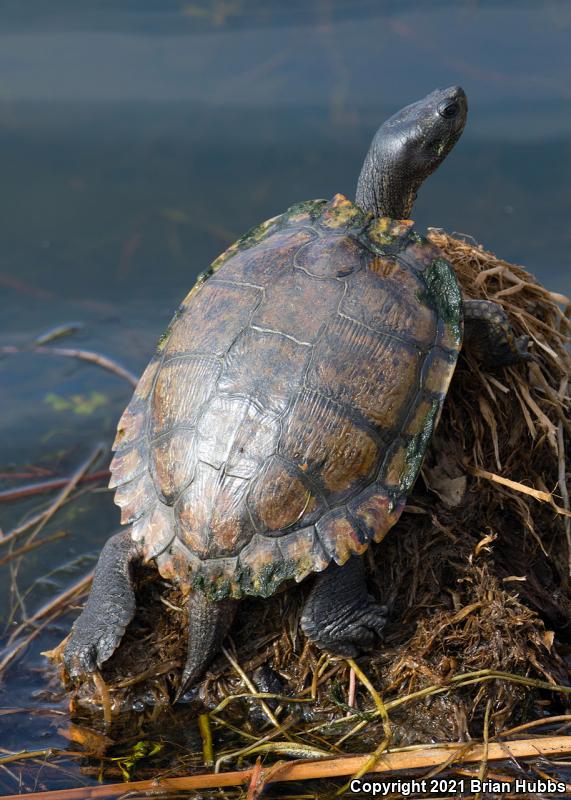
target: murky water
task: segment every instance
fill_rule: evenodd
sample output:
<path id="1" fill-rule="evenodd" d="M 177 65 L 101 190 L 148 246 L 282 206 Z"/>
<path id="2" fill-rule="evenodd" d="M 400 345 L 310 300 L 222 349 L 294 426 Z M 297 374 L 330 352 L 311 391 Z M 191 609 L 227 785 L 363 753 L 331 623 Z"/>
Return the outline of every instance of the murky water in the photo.
<path id="1" fill-rule="evenodd" d="M 466 132 L 451 156 L 422 189 L 413 214 L 420 228 L 432 225 L 470 234 L 507 259 L 525 264 L 551 289 L 570 294 L 571 136 L 571 6 L 564 2 L 392 2 L 317 0 L 287 3 L 167 0 L 88 4 L 59 0 L 29 4 L 6 0 L 0 6 L 0 344 L 25 348 L 36 336 L 60 323 L 79 322 L 82 329 L 61 344 L 107 354 L 137 373 L 142 370 L 172 312 L 202 269 L 241 232 L 298 200 L 352 192 L 371 135 L 385 117 L 434 88 L 460 82 L 469 94 L 470 114 Z M 31 464 L 57 475 L 69 475 L 100 441 L 109 446 L 116 421 L 132 390 L 125 381 L 95 366 L 68 359 L 32 354 L 0 357 L 0 472 L 32 473 Z M 46 531 L 63 537 L 28 553 L 15 573 L 13 564 L 0 566 L 0 619 L 9 632 L 24 613 L 31 614 L 85 572 L 119 517 L 109 493 L 85 493 L 51 521 Z M 25 710 L 0 717 L 0 747 L 10 750 L 63 746 L 61 698 L 50 695 L 41 652 L 55 644 L 65 632 L 70 618 L 43 629 L 8 671 L 0 688 L 0 706 Z M 24 513 L 37 510 L 53 495 L 0 506 L 0 524 L 5 533 L 18 524 Z M 11 488 L 29 479 L 2 478 L 1 487 Z"/>

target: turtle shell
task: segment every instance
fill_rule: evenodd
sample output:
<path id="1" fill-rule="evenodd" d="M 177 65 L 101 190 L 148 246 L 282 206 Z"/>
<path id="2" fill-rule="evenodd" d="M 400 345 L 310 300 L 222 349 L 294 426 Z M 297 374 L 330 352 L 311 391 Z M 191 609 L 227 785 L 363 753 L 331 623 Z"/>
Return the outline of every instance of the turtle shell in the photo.
<path id="1" fill-rule="evenodd" d="M 323 569 L 333 560 L 339 564 L 382 539 L 397 520 L 418 472 L 457 361 L 462 335 L 461 297 L 453 270 L 435 247 L 415 233 L 409 220 L 395 221 L 366 214 L 340 194 L 328 202 L 319 200 L 299 204 L 246 234 L 217 259 L 184 300 L 141 379 L 119 423 L 110 486 L 116 487 L 115 499 L 147 559 L 155 558 L 162 576 L 187 582 L 216 598 L 272 594 L 283 581 Z"/>

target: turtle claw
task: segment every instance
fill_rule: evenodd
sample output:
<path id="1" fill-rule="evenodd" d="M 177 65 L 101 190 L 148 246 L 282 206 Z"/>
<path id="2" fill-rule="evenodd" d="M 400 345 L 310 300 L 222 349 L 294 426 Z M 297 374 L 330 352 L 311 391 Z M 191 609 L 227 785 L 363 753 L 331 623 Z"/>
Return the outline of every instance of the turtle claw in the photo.
<path id="1" fill-rule="evenodd" d="M 78 679 L 84 675 L 92 673 L 101 668 L 104 663 L 111 657 L 119 645 L 125 630 L 123 626 L 117 627 L 112 630 L 102 632 L 98 623 L 89 624 L 90 620 L 85 618 L 83 613 L 75 623 L 68 641 L 64 649 L 63 660 L 66 669 L 71 679 Z"/>
<path id="2" fill-rule="evenodd" d="M 80 643 L 70 640 L 64 651 L 63 657 L 63 661 L 68 674 L 71 679 L 77 679 L 84 675 L 94 672 L 97 668 L 97 662 L 96 649 L 91 645 L 82 646 Z"/>

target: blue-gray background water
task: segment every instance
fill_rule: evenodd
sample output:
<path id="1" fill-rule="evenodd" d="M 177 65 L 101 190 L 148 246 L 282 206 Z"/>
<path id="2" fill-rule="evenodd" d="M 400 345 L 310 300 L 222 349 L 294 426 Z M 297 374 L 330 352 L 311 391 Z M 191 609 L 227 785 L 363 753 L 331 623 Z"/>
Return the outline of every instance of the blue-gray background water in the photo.
<path id="1" fill-rule="evenodd" d="M 468 94 L 470 109 L 466 131 L 455 150 L 421 190 L 413 215 L 419 228 L 435 226 L 469 234 L 506 259 L 524 264 L 552 290 L 571 294 L 570 248 L 571 184 L 571 3 L 561 2 L 317 0 L 243 2 L 239 0 L 139 0 L 88 2 L 73 0 L 0 0 L 0 344 L 24 348 L 39 334 L 61 323 L 80 322 L 83 328 L 61 344 L 107 353 L 138 374 L 153 351 L 154 343 L 198 274 L 241 232 L 302 199 L 352 193 L 370 138 L 383 119 L 436 87 L 460 83 Z M 0 472 L 27 473 L 33 464 L 57 475 L 70 474 L 98 440 L 110 445 L 115 424 L 132 391 L 126 382 L 96 367 L 67 359 L 28 354 L 0 359 Z M 10 612 L 22 617 L 12 589 L 18 585 L 28 614 L 84 572 L 119 517 L 109 494 L 102 492 L 82 496 L 53 520 L 48 530 L 66 537 L 29 553 L 16 572 L 0 565 L 0 618 L 10 625 Z M 63 631 L 56 627 L 44 630 L 0 685 L 0 705 L 29 708 L 44 701 L 41 650 L 54 645 Z M 15 727 L 14 717 L 0 718 L 0 746 L 13 749 L 61 744 L 53 722 L 23 714 Z M 0 505 L 0 525 L 6 532 L 46 500 L 37 497 L 26 504 Z M 4 477 L 2 487 L 14 487 L 18 482 Z"/>

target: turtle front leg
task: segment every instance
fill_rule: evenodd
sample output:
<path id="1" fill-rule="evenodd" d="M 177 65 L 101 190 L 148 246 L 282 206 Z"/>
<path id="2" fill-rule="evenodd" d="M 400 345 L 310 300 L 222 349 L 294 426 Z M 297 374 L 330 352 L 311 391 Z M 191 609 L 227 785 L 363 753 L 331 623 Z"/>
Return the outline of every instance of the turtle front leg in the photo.
<path id="1" fill-rule="evenodd" d="M 516 337 L 506 314 L 500 305 L 490 301 L 482 300 L 465 300 L 464 305 L 464 342 L 466 347 L 475 354 L 485 367 L 492 369 L 496 367 L 514 364 L 521 360 L 529 360 L 531 356 L 528 351 L 529 336 Z"/>
<path id="2" fill-rule="evenodd" d="M 387 620 L 387 608 L 377 603 L 368 592 L 365 580 L 364 563 L 362 557 L 353 557 L 341 567 L 334 563 L 317 576 L 302 613 L 301 625 L 307 637 L 319 647 L 345 657 L 354 657 L 361 651 L 371 650 L 385 625 Z"/>
<path id="3" fill-rule="evenodd" d="M 135 599 L 131 571 L 131 567 L 134 561 L 140 558 L 139 550 L 131 537 L 131 530 L 127 529 L 115 535 L 108 540 L 101 553 L 95 570 L 92 588 L 87 601 L 82 612 L 75 622 L 64 649 L 63 660 L 70 677 L 77 677 L 94 671 L 109 659 L 119 644 L 127 626 L 134 616 L 135 610 Z"/>

